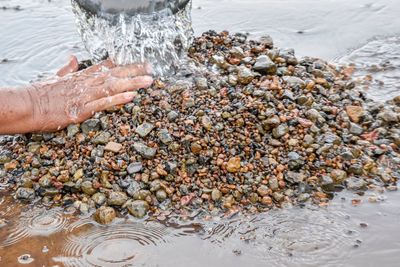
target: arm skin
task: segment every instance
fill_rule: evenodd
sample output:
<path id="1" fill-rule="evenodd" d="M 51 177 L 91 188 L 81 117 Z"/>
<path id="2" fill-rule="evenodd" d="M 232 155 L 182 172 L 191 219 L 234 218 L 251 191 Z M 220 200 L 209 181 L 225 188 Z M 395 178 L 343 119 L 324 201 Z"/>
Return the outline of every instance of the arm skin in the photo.
<path id="1" fill-rule="evenodd" d="M 95 113 L 117 105 L 129 103 L 134 99 L 136 89 L 146 88 L 152 85 L 151 68 L 147 65 L 141 65 L 115 66 L 111 61 L 105 61 L 80 72 L 76 72 L 78 68 L 78 61 L 74 56 L 70 62 L 57 73 L 59 78 L 29 85 L 24 87 L 8 88 L 0 88 L 0 134 L 20 134 L 34 132 L 48 132 L 60 130 L 71 124 L 81 122 L 91 117 Z"/>
<path id="2" fill-rule="evenodd" d="M 30 131 L 34 131 L 38 130 L 33 119 L 33 105 L 31 97 L 28 91 L 28 87 L 23 87 L 19 88 L 8 88 L 0 89 L 0 134 L 6 134 L 25 133 Z"/>

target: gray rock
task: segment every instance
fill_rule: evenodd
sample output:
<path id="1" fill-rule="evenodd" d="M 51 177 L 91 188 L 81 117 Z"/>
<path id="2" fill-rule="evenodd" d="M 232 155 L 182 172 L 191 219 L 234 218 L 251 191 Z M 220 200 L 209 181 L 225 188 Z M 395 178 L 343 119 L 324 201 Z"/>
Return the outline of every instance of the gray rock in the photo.
<path id="1" fill-rule="evenodd" d="M 21 187 L 17 189 L 16 193 L 16 197 L 17 199 L 26 200 L 33 200 L 35 197 L 35 193 L 34 189 L 30 188 L 27 188 Z"/>
<path id="2" fill-rule="evenodd" d="M 81 129 L 84 134 L 88 134 L 90 132 L 96 132 L 100 130 L 100 120 L 96 119 L 89 119 L 81 124 Z"/>
<path id="3" fill-rule="evenodd" d="M 253 69 L 258 72 L 270 74 L 275 74 L 277 70 L 277 67 L 275 63 L 266 55 L 261 55 L 256 59 L 256 63 L 254 64 Z"/>
<path id="4" fill-rule="evenodd" d="M 92 143 L 98 145 L 104 145 L 108 143 L 111 136 L 112 135 L 108 132 L 100 132 L 92 139 Z"/>
<path id="5" fill-rule="evenodd" d="M 255 75 L 250 69 L 244 66 L 240 66 L 242 67 L 239 67 L 238 76 L 238 82 L 245 85 L 249 84 L 254 79 Z"/>
<path id="6" fill-rule="evenodd" d="M 137 181 L 133 180 L 132 180 L 126 191 L 129 196 L 133 197 L 141 190 L 141 186 L 140 185 Z"/>
<path id="7" fill-rule="evenodd" d="M 152 159 L 156 155 L 157 149 L 155 148 L 151 148 L 142 143 L 138 142 L 137 142 L 133 144 L 133 146 L 134 150 L 140 154 L 142 156 L 147 159 Z"/>
<path id="8" fill-rule="evenodd" d="M 202 77 L 199 77 L 195 79 L 195 84 L 197 88 L 201 90 L 205 90 L 208 89 L 208 83 L 207 79 Z"/>
<path id="9" fill-rule="evenodd" d="M 169 112 L 168 112 L 167 116 L 168 120 L 172 122 L 173 121 L 174 121 L 179 117 L 179 113 L 173 110 Z"/>
<path id="10" fill-rule="evenodd" d="M 127 208 L 132 216 L 139 218 L 143 218 L 147 213 L 149 209 L 150 208 L 148 203 L 146 201 L 140 200 L 134 200 L 136 201 L 132 201 L 127 204 Z"/>
<path id="11" fill-rule="evenodd" d="M 122 192 L 111 192 L 108 197 L 107 204 L 113 206 L 123 206 L 128 199 L 126 193 Z"/>
<path id="12" fill-rule="evenodd" d="M 367 184 L 364 180 L 360 178 L 353 177 L 346 180 L 346 187 L 350 190 L 357 191 L 362 190 L 366 190 L 367 188 Z"/>
<path id="13" fill-rule="evenodd" d="M 358 125 L 354 123 L 350 123 L 350 125 L 349 132 L 354 135 L 358 135 L 357 136 L 362 134 L 364 132 L 363 128 Z"/>
<path id="14" fill-rule="evenodd" d="M 297 89 L 301 89 L 305 87 L 306 86 L 305 82 L 301 79 L 297 77 L 293 76 L 283 76 L 282 78 L 289 86 L 289 87 Z"/>
<path id="15" fill-rule="evenodd" d="M 92 182 L 88 181 L 83 181 L 81 185 L 81 189 L 84 193 L 88 195 L 92 195 L 96 193 L 96 189 L 94 188 L 93 187 Z"/>
<path id="16" fill-rule="evenodd" d="M 330 176 L 332 178 L 333 182 L 337 184 L 341 184 L 343 181 L 347 179 L 347 173 L 344 171 L 339 169 L 335 169 L 331 171 Z"/>
<path id="17" fill-rule="evenodd" d="M 0 164 L 4 164 L 10 162 L 12 159 L 12 153 L 10 151 L 6 150 L 0 150 Z"/>
<path id="18" fill-rule="evenodd" d="M 280 124 L 279 126 L 273 129 L 272 133 L 274 138 L 278 139 L 285 135 L 289 132 L 289 128 L 288 128 L 287 124 Z"/>
<path id="19" fill-rule="evenodd" d="M 165 191 L 161 189 L 156 192 L 156 197 L 159 202 L 163 202 L 166 198 L 167 200 L 167 195 Z"/>
<path id="20" fill-rule="evenodd" d="M 288 171 L 284 177 L 285 180 L 291 184 L 296 184 L 304 181 L 305 177 L 305 175 L 301 173 L 290 171 Z"/>
<path id="21" fill-rule="evenodd" d="M 167 144 L 169 144 L 173 142 L 173 138 L 172 137 L 167 129 L 161 129 L 158 133 L 158 137 L 162 143 Z"/>
<path id="22" fill-rule="evenodd" d="M 147 123 L 143 123 L 136 128 L 135 132 L 140 136 L 143 138 L 147 136 L 155 127 L 153 124 Z"/>
<path id="23" fill-rule="evenodd" d="M 130 164 L 129 164 L 127 168 L 127 172 L 130 174 L 132 174 L 139 173 L 143 168 L 143 164 L 140 162 L 134 162 Z"/>
<path id="24" fill-rule="evenodd" d="M 96 205 L 101 206 L 106 202 L 106 198 L 105 194 L 99 192 L 97 193 L 96 193 L 91 197 L 93 201 L 94 201 Z"/>
<path id="25" fill-rule="evenodd" d="M 79 134 L 80 129 L 78 125 L 74 124 L 72 124 L 67 127 L 67 136 L 70 138 L 74 137 L 78 132 Z"/>

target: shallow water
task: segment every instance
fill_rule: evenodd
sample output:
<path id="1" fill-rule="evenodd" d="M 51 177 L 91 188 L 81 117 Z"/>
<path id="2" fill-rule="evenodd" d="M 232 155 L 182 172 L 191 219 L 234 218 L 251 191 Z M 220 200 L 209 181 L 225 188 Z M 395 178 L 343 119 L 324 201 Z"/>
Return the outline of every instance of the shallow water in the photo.
<path id="1" fill-rule="evenodd" d="M 77 218 L 69 211 L 58 209 L 49 210 L 44 207 L 26 207 L 9 199 L 5 194 L 0 194 L 0 266 L 224 266 L 389 266 L 399 266 L 400 234 L 398 223 L 400 216 L 400 194 L 395 192 L 377 196 L 384 201 L 368 204 L 369 191 L 360 206 L 351 206 L 351 199 L 360 197 L 349 193 L 339 194 L 328 208 L 295 208 L 270 212 L 253 217 L 238 216 L 228 219 L 214 219 L 208 222 L 196 217 L 183 222 L 173 219 L 168 223 L 138 221 L 131 218 L 122 218 L 110 226 L 100 226 L 88 218 Z M 209 29 L 248 32 L 253 38 L 270 33 L 278 46 L 294 47 L 299 55 L 310 55 L 341 63 L 353 63 L 356 67 L 355 75 L 364 79 L 364 75 L 371 75 L 373 81 L 361 83 L 370 96 L 379 101 L 387 100 L 400 93 L 400 39 L 400 3 L 396 0 L 354 1 L 338 0 L 247 0 L 194 0 L 193 18 L 196 34 Z M 74 19 L 68 0 L 53 1 L 43 0 L 0 0 L 0 6 L 12 7 L 0 10 L 0 60 L 5 59 L 0 65 L 0 86 L 12 86 L 49 76 L 73 54 L 82 59 L 87 57 L 74 25 Z"/>
<path id="2" fill-rule="evenodd" d="M 119 219 L 110 226 L 101 226 L 89 218 L 77 218 L 62 209 L 48 210 L 44 207 L 22 208 L 12 213 L 2 211 L 2 218 L 6 218 L 6 226 L 0 227 L 0 266 L 17 266 L 18 261 L 31 262 L 30 266 L 195 266 L 312 266 L 397 266 L 400 241 L 400 234 L 398 230 L 400 193 L 386 193 L 379 203 L 368 203 L 366 195 L 360 207 L 349 204 L 355 196 L 341 192 L 327 208 L 304 207 L 273 211 L 255 216 L 238 215 L 230 219 L 216 218 L 210 221 L 197 218 L 171 218 L 168 223 L 145 221 L 138 221 L 130 217 Z M 3 211 L 7 204 L 19 207 L 7 198 L 0 207 Z"/>

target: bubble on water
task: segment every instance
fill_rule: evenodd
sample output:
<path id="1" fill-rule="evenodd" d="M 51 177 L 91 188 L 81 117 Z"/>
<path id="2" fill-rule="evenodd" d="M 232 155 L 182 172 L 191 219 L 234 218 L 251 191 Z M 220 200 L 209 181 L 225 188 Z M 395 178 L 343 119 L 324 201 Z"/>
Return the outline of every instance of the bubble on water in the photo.
<path id="1" fill-rule="evenodd" d="M 33 208 L 28 211 L 22 213 L 16 222 L 14 227 L 10 229 L 7 237 L 0 245 L 3 246 L 9 246 L 21 241 L 26 238 L 33 236 L 47 236 L 54 233 L 58 232 L 64 229 L 68 222 L 68 218 L 64 214 L 61 208 L 57 208 L 49 209 L 43 208 L 37 207 L 39 208 Z"/>
<path id="2" fill-rule="evenodd" d="M 30 254 L 25 254 L 18 257 L 18 262 L 21 264 L 29 264 L 33 262 L 34 262 L 34 258 L 32 258 Z"/>
<path id="3" fill-rule="evenodd" d="M 44 253 L 48 253 L 49 251 L 48 247 L 46 246 L 45 245 L 42 249 L 43 254 Z"/>

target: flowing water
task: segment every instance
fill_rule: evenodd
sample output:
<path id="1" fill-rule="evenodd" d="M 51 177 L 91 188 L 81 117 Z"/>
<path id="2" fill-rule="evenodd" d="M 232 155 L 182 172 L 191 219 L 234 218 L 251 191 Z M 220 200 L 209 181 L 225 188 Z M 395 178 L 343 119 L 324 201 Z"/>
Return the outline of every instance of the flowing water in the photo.
<path id="1" fill-rule="evenodd" d="M 309 207 L 278 210 L 255 216 L 238 215 L 232 218 L 215 218 L 206 221 L 199 213 L 187 218 L 170 218 L 167 222 L 137 221 L 130 217 L 122 218 L 109 226 L 100 226 L 89 218 L 73 216 L 73 210 L 49 209 L 44 206 L 26 206 L 12 200 L 7 192 L 0 192 L 0 266 L 204 266 L 375 266 L 390 267 L 399 266 L 400 234 L 398 223 L 400 219 L 400 194 L 396 192 L 369 192 L 363 197 L 344 192 L 337 195 L 329 207 L 321 208 Z M 253 39 L 270 33 L 278 47 L 294 47 L 299 56 L 306 55 L 316 56 L 339 63 L 355 65 L 355 74 L 361 80 L 361 84 L 371 97 L 379 101 L 385 101 L 399 94 L 400 74 L 400 4 L 397 0 L 246 0 L 193 0 L 193 24 L 196 35 L 208 29 L 248 32 Z M 58 67 L 66 62 L 70 54 L 76 54 L 81 60 L 89 56 L 83 47 L 75 24 L 75 20 L 69 0 L 0 0 L 0 86 L 14 86 L 51 76 Z M 350 201 L 355 198 L 362 198 L 361 206 L 353 206 Z M 373 194 L 379 203 L 369 203 L 368 199 Z"/>
<path id="2" fill-rule="evenodd" d="M 168 8 L 149 14 L 128 15 L 123 13 L 116 15 L 106 14 L 94 15 L 86 11 L 77 2 L 72 1 L 73 10 L 76 15 L 77 26 L 86 48 L 96 62 L 103 59 L 110 58 L 118 64 L 130 64 L 140 62 L 150 62 L 154 69 L 155 74 L 164 76 L 173 73 L 182 63 L 193 38 L 193 33 L 190 14 L 191 7 L 191 3 L 175 14 Z"/>

